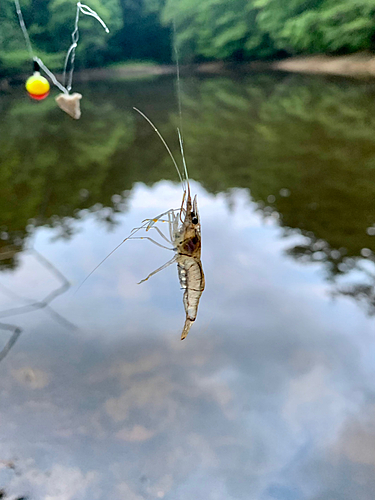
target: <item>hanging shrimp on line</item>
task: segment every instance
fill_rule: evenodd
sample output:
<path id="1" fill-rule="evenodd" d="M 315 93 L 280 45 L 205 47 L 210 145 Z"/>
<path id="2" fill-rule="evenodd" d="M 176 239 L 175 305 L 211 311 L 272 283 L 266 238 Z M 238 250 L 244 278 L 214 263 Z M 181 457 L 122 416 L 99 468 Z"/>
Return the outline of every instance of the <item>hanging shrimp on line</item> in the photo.
<path id="1" fill-rule="evenodd" d="M 109 258 L 125 241 L 139 239 L 146 239 L 158 246 L 175 252 L 173 258 L 141 280 L 138 284 L 144 283 L 151 277 L 174 263 L 177 263 L 178 274 L 181 287 L 184 291 L 183 300 L 186 316 L 185 322 L 181 336 L 181 340 L 185 339 L 196 317 L 200 298 L 205 288 L 205 279 L 201 261 L 201 228 L 196 194 L 192 202 L 188 175 L 183 146 L 183 140 L 179 129 L 177 128 L 183 165 L 183 175 L 182 175 L 169 147 L 158 130 L 148 117 L 138 109 L 134 108 L 152 127 L 164 145 L 175 167 L 182 185 L 183 193 L 181 207 L 177 209 L 170 209 L 155 217 L 143 221 L 141 226 L 134 228 L 129 235 L 96 266 L 81 284 L 77 291 L 105 260 Z M 172 246 L 171 248 L 147 236 L 134 236 L 143 229 L 147 232 L 152 229 L 156 230 L 162 239 Z M 168 223 L 169 237 L 164 234 L 156 224 L 161 222 Z"/>

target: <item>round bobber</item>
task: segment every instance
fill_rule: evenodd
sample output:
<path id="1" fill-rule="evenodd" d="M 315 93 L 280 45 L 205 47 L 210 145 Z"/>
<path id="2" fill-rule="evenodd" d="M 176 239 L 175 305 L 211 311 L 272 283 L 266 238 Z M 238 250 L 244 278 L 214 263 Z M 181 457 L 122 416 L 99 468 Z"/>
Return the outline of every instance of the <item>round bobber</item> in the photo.
<path id="1" fill-rule="evenodd" d="M 34 71 L 33 75 L 28 78 L 25 85 L 27 91 L 30 97 L 36 100 L 41 100 L 47 97 L 49 93 L 50 89 L 50 85 L 47 79 L 43 77 L 40 73 L 39 69 L 39 64 L 34 60 Z"/>
<path id="2" fill-rule="evenodd" d="M 32 76 L 27 79 L 26 84 L 26 89 L 30 97 L 36 100 L 41 100 L 47 97 L 49 93 L 50 89 L 50 85 L 47 79 L 40 75 L 40 74 L 37 70 Z"/>

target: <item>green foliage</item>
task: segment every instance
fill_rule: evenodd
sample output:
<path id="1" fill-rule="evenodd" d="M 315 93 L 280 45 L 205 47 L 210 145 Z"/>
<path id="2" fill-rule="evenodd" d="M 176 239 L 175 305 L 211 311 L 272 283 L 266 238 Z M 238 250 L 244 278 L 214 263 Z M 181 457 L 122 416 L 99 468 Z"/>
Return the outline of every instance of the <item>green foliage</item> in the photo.
<path id="1" fill-rule="evenodd" d="M 282 0 L 254 0 L 254 5 L 260 9 L 257 18 L 260 29 L 268 33 L 278 49 L 282 49 L 292 53 L 310 53 L 319 52 L 334 53 L 339 51 L 352 52 L 358 50 L 371 49 L 375 28 L 374 20 L 375 6 L 371 0 Z"/>
<path id="2" fill-rule="evenodd" d="M 363 50 L 373 50 L 375 46 L 375 5 L 373 0 L 231 0 L 127 0 L 90 0 L 89 5 L 105 20 L 111 31 L 108 36 L 94 19 L 84 16 L 80 18 L 80 40 L 77 51 L 76 67 L 101 66 L 117 61 L 144 59 L 169 63 L 172 55 L 172 32 L 175 32 L 174 41 L 182 60 L 188 62 L 217 59 L 237 60 L 279 57 L 289 54 L 322 53 L 347 53 Z M 21 0 L 21 6 L 36 54 L 50 54 L 57 69 L 63 66 L 64 57 L 71 40 L 71 34 L 74 24 L 76 0 Z M 13 0 L 3 0 L 0 15 L 0 73 L 22 71 L 25 64 L 25 45 L 17 19 Z"/>
<path id="3" fill-rule="evenodd" d="M 175 22 L 176 30 L 176 43 L 181 49 L 183 56 L 192 59 L 197 56 L 218 59 L 253 57 L 260 58 L 286 54 L 325 52 L 325 53 L 348 52 L 373 48 L 375 29 L 375 4 L 370 0 L 234 0 L 229 4 L 224 0 L 208 0 L 204 2 L 197 0 L 167 0 L 163 12 L 163 21 L 167 23 Z"/>
<path id="4" fill-rule="evenodd" d="M 123 28 L 111 39 L 111 45 L 114 55 L 117 60 L 138 59 L 145 59 L 164 62 L 170 62 L 170 55 L 171 51 L 170 42 L 170 29 L 162 26 L 159 19 L 159 13 L 162 5 L 161 0 L 119 0 Z"/>
<path id="5" fill-rule="evenodd" d="M 63 46 L 67 50 L 71 43 L 71 34 L 74 28 L 74 22 L 76 14 L 76 0 L 50 0 L 49 5 L 49 20 L 39 38 L 39 45 L 51 52 L 60 52 Z M 76 60 L 77 66 L 91 66 L 96 58 L 99 65 L 105 61 L 102 55 L 108 40 L 108 36 L 98 22 L 91 17 L 80 14 L 79 26 L 80 34 L 80 38 L 76 55 Z M 98 13 L 105 21 L 109 23 L 110 15 L 102 0 L 90 0 L 90 7 Z M 61 66 L 63 66 L 64 59 L 63 58 Z M 32 28 L 29 32 L 33 33 Z"/>
<path id="6" fill-rule="evenodd" d="M 76 0 L 21 0 L 20 4 L 33 48 L 35 54 L 43 60 L 54 71 L 62 70 L 66 53 L 72 41 L 71 36 L 73 30 L 76 13 Z M 22 73 L 30 71 L 30 59 L 16 13 L 15 5 L 13 0 L 2 0 L 2 8 L 0 12 L 0 73 Z M 80 35 L 76 58 L 76 66 L 81 67 L 104 64 L 108 50 L 109 36 L 94 18 L 81 14 L 79 23 Z M 121 13 L 118 0 L 90 0 L 89 5 L 103 18 L 110 28 L 112 36 L 122 27 Z"/>
<path id="7" fill-rule="evenodd" d="M 17 21 L 16 13 L 14 3 L 12 0 L 3 0 L 0 9 L 0 75 L 13 66 L 18 69 L 27 60 L 29 60 L 29 56 L 26 50 L 21 31 Z M 17 63 L 12 63 L 13 55 L 17 61 Z"/>
<path id="8" fill-rule="evenodd" d="M 167 0 L 163 13 L 163 20 L 167 23 L 175 23 L 176 29 L 176 44 L 183 57 L 192 59 L 196 56 L 203 56 L 207 58 L 214 58 L 225 59 L 235 56 L 240 58 L 254 56 L 259 54 L 270 55 L 273 51 L 268 45 L 268 36 L 259 30 L 256 20 L 258 10 L 253 7 L 252 2 L 245 0 L 232 0 L 229 10 L 227 0 L 208 0 L 204 2 L 197 0 Z"/>

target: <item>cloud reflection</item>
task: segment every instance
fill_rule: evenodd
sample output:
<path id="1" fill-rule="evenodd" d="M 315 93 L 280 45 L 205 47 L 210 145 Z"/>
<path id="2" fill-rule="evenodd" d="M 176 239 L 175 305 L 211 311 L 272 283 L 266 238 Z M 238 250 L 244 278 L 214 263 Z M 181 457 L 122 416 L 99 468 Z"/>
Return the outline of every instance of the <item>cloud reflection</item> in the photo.
<path id="1" fill-rule="evenodd" d="M 132 295 L 132 278 L 138 279 L 162 263 L 166 252 L 144 242 L 128 242 L 96 272 L 78 294 L 60 297 L 54 307 L 80 326 L 79 333 L 56 330 L 53 321 L 37 312 L 28 319 L 29 333 L 0 367 L 2 460 L 16 459 L 20 477 L 0 472 L 1 483 L 16 495 L 29 490 L 37 498 L 73 499 L 122 498 L 129 500 L 171 499 L 246 500 L 345 498 L 371 498 L 375 464 L 370 449 L 364 443 L 372 434 L 371 418 L 363 423 L 362 416 L 372 408 L 374 389 L 374 325 L 359 309 L 340 298 L 334 303 L 324 291 L 329 289 L 317 268 L 305 268 L 282 253 L 290 242 L 281 239 L 277 221 L 264 223 L 245 190 L 234 192 L 229 209 L 226 195 L 209 195 L 196 184 L 202 221 L 202 258 L 208 282 L 198 321 L 185 344 L 178 340 L 183 313 L 176 269 L 167 269 L 139 287 L 141 293 Z M 53 253 L 55 262 L 76 284 L 140 221 L 180 202 L 180 187 L 162 181 L 151 189 L 139 184 L 130 196 L 129 210 L 113 233 L 102 233 L 88 216 L 80 231 L 69 244 L 63 241 L 50 242 L 48 229 L 39 231 L 35 244 L 47 257 Z M 21 264 L 18 271 L 27 282 L 27 268 Z"/>

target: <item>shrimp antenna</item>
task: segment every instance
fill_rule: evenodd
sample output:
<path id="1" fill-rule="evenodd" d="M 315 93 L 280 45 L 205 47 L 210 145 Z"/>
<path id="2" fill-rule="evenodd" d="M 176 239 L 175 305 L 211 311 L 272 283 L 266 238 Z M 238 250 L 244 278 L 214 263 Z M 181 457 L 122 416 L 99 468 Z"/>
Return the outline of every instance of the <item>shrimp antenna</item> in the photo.
<path id="1" fill-rule="evenodd" d="M 94 272 L 112 255 L 118 248 L 132 236 L 137 232 L 145 226 L 142 226 L 142 227 L 132 230 L 129 236 L 126 238 L 119 244 L 101 261 L 87 276 L 81 283 L 77 289 L 74 293 L 75 295 L 83 285 Z"/>
<path id="2" fill-rule="evenodd" d="M 183 141 L 181 133 L 179 128 L 177 128 L 177 132 L 178 132 L 180 148 L 183 162 L 185 178 L 186 178 L 187 185 L 189 186 L 189 180 L 185 158 L 183 147 Z"/>
<path id="3" fill-rule="evenodd" d="M 181 175 L 180 171 L 171 151 L 164 139 L 159 131 L 149 118 L 142 112 L 138 109 L 138 108 L 134 107 L 132 108 L 139 113 L 151 126 L 157 134 L 160 139 L 164 145 L 170 156 L 177 171 L 180 180 L 182 184 L 183 185 L 184 185 L 184 181 Z"/>

